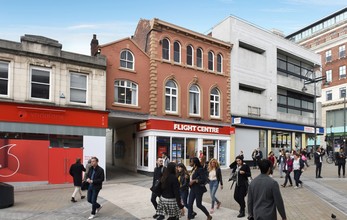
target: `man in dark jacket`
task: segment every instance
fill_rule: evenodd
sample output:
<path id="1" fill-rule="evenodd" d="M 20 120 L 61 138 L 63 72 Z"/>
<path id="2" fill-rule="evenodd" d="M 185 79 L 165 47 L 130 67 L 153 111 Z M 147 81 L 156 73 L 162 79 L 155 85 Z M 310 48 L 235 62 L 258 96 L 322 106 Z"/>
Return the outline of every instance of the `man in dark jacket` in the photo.
<path id="1" fill-rule="evenodd" d="M 160 181 L 161 178 L 166 167 L 165 168 L 163 164 L 163 160 L 162 158 L 158 158 L 156 167 L 155 167 L 153 175 L 153 181 L 152 186 L 153 188 L 156 183 L 156 181 Z M 156 211 L 157 209 L 157 200 L 156 200 L 159 195 L 158 195 L 153 192 L 152 191 L 151 200 L 151 201 L 155 209 Z M 153 218 L 157 218 L 158 216 L 156 213 L 153 217 Z"/>
<path id="2" fill-rule="evenodd" d="M 92 166 L 89 171 L 88 174 L 87 182 L 90 184 L 88 190 L 88 202 L 92 204 L 92 209 L 91 216 L 87 219 L 91 219 L 95 218 L 95 215 L 99 212 L 102 207 L 103 206 L 98 203 L 97 204 L 97 199 L 99 192 L 102 188 L 102 183 L 104 180 L 104 169 L 99 166 L 98 165 L 98 158 L 96 157 L 92 157 L 91 160 L 91 164 Z"/>
<path id="3" fill-rule="evenodd" d="M 81 160 L 80 158 L 76 158 L 76 163 L 71 165 L 69 172 L 72 177 L 73 177 L 74 187 L 74 191 L 72 195 L 71 202 L 78 202 L 74 199 L 78 191 L 82 199 L 86 198 L 84 197 L 86 196 L 82 195 L 81 187 L 82 183 L 82 172 L 86 170 L 82 164 L 81 165 Z"/>
<path id="4" fill-rule="evenodd" d="M 322 178 L 321 173 L 322 163 L 323 159 L 323 155 L 325 155 L 321 152 L 321 148 L 319 146 L 314 154 L 314 160 L 316 167 L 316 178 Z"/>

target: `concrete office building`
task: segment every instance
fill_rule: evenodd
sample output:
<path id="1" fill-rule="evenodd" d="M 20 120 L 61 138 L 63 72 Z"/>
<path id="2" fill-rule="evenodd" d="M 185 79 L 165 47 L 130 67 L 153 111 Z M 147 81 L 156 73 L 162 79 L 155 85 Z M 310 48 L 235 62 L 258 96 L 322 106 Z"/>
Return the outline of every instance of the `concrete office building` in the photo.
<path id="1" fill-rule="evenodd" d="M 320 86 L 316 84 L 317 88 L 314 92 L 315 83 L 304 85 L 306 81 L 311 81 L 321 74 L 318 68 L 321 64 L 320 56 L 287 40 L 278 34 L 265 30 L 238 18 L 230 16 L 212 28 L 212 37 L 234 44 L 231 54 L 231 104 L 232 126 L 235 126 L 235 132 L 232 136 L 231 145 L 236 155 L 243 149 L 246 160 L 251 160 L 252 151 L 259 147 L 265 156 L 272 150 L 277 156 L 279 149 L 284 148 L 288 150 L 298 148 L 305 148 L 309 140 L 317 134 L 323 134 L 320 117 L 315 119 L 315 110 L 319 116 L 322 108 L 318 102 L 315 109 L 315 94 L 318 98 L 321 94 Z"/>

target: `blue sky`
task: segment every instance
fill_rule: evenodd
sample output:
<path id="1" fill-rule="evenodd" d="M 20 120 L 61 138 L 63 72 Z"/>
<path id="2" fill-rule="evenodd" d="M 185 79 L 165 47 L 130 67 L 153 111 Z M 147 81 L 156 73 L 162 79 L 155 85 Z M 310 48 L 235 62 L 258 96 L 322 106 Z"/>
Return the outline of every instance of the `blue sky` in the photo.
<path id="1" fill-rule="evenodd" d="M 63 50 L 79 53 L 89 54 L 89 46 L 93 33 L 97 34 L 100 45 L 130 36 L 134 33 L 138 20 L 142 18 L 151 19 L 155 17 L 168 22 L 205 34 L 215 25 L 230 15 L 236 16 L 263 28 L 270 30 L 274 28 L 283 31 L 286 35 L 335 12 L 347 6 L 347 0 L 177 0 L 173 1 L 155 0 L 60 0 L 53 1 L 44 0 L 0 0 L 0 38 L 20 42 L 20 36 L 27 34 L 40 35 L 58 40 L 63 46 Z"/>

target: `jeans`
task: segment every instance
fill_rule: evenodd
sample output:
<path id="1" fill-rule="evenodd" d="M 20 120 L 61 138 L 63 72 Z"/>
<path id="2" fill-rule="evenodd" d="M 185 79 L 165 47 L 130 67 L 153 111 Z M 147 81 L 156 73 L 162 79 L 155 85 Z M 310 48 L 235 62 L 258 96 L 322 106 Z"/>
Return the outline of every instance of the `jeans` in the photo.
<path id="1" fill-rule="evenodd" d="M 152 192 L 151 199 L 151 201 L 155 209 L 156 210 L 157 210 L 157 206 L 158 206 L 156 198 L 157 198 L 157 195 L 156 194 Z"/>
<path id="2" fill-rule="evenodd" d="M 87 196 L 88 202 L 92 204 L 92 210 L 91 214 L 94 215 L 95 215 L 96 211 L 96 209 L 100 207 L 100 205 L 101 204 L 97 203 L 97 198 L 100 190 L 97 190 L 91 187 L 91 188 L 88 189 L 88 192 Z"/>
<path id="3" fill-rule="evenodd" d="M 286 186 L 286 185 L 289 179 L 290 186 L 291 184 L 292 186 L 292 180 L 290 175 L 291 171 L 290 173 L 287 169 L 287 171 L 283 171 L 286 173 L 285 177 L 285 181 L 283 185 Z"/>
<path id="4" fill-rule="evenodd" d="M 296 186 L 299 186 L 297 185 L 302 184 L 302 181 L 300 180 L 301 172 L 302 174 L 301 170 L 294 170 L 294 178 Z"/>
<path id="5" fill-rule="evenodd" d="M 202 211 L 203 211 L 206 216 L 209 216 L 209 212 L 207 211 L 206 207 L 202 205 L 202 201 L 203 193 L 196 193 L 195 190 L 190 190 L 188 202 L 188 219 L 193 219 L 193 208 L 194 200 L 196 200 L 196 204 L 198 208 Z"/>
<path id="6" fill-rule="evenodd" d="M 341 169 L 342 167 L 343 172 L 343 176 L 345 176 L 345 165 L 347 164 L 343 163 L 344 164 L 340 163 L 338 165 L 338 176 L 340 177 L 341 172 L 340 174 Z"/>
<path id="7" fill-rule="evenodd" d="M 183 200 L 183 204 L 188 210 L 188 196 L 189 190 L 187 189 L 188 190 L 183 190 L 181 191 L 180 189 L 180 195 L 182 202 Z"/>
<path id="8" fill-rule="evenodd" d="M 323 163 L 320 162 L 316 163 L 316 178 L 319 177 L 321 177 L 321 172 L 322 164 Z"/>
<path id="9" fill-rule="evenodd" d="M 211 207 L 213 210 L 215 202 L 220 203 L 218 199 L 217 199 L 215 195 L 218 189 L 219 183 L 219 181 L 217 180 L 213 180 L 209 182 L 210 189 L 210 193 L 212 202 Z"/>

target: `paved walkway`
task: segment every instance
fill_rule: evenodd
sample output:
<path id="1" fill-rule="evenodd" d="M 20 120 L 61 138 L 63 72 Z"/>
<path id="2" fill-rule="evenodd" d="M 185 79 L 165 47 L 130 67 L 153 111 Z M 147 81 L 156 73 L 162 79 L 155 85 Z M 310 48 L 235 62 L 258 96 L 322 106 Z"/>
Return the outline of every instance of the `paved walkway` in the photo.
<path id="1" fill-rule="evenodd" d="M 295 189 L 292 187 L 281 188 L 282 195 L 284 199 L 287 215 L 287 219 L 305 219 L 309 220 L 314 219 L 330 219 L 332 213 L 338 217 L 335 219 L 347 219 L 347 178 L 337 178 L 337 169 L 334 165 L 324 164 L 322 173 L 323 179 L 318 179 L 314 178 L 314 174 L 315 166 L 310 166 L 304 173 L 302 177 L 304 184 L 303 188 Z M 74 203 L 70 202 L 71 195 L 73 190 L 71 184 L 53 185 L 42 184 L 34 186 L 15 184 L 15 206 L 4 209 L 0 209 L 0 219 L 4 220 L 25 219 L 29 220 L 33 219 L 38 220 L 44 219 L 73 220 L 87 219 L 90 214 L 91 206 L 87 201 L 78 199 L 78 202 Z M 134 220 L 139 219 L 153 219 L 154 210 L 152 205 L 149 200 L 151 193 L 149 189 L 151 182 L 151 178 L 143 175 L 132 173 L 116 172 L 116 174 L 112 175 L 112 179 L 107 181 L 100 193 L 99 201 L 104 206 L 96 219 Z M 226 181 L 229 176 L 230 170 L 223 170 L 224 189 L 217 192 L 217 197 L 222 203 L 222 207 L 213 214 L 213 219 L 236 219 L 239 207 L 233 199 L 233 192 L 229 188 L 231 183 Z M 210 197 L 208 191 L 204 196 L 204 204 L 209 210 L 210 206 Z M 207 219 L 200 210 L 195 210 L 198 214 L 195 219 L 200 220 Z M 285 180 L 278 177 L 278 173 L 276 170 L 273 177 L 281 184 Z M 252 170 L 254 177 L 259 174 L 259 170 Z"/>

